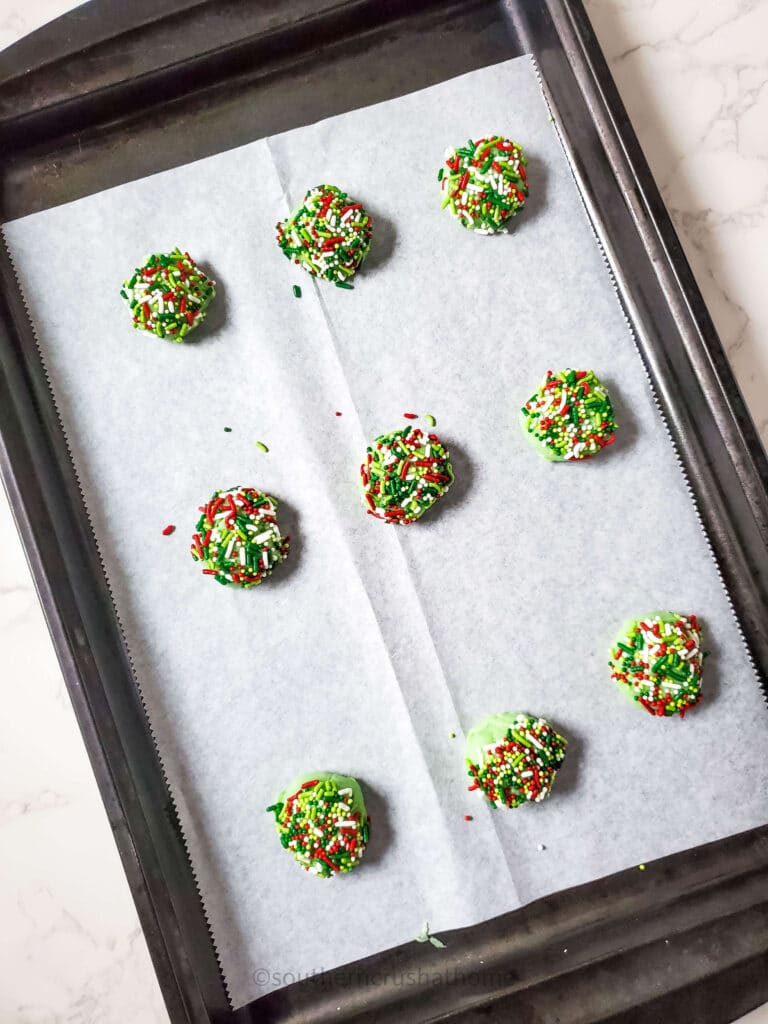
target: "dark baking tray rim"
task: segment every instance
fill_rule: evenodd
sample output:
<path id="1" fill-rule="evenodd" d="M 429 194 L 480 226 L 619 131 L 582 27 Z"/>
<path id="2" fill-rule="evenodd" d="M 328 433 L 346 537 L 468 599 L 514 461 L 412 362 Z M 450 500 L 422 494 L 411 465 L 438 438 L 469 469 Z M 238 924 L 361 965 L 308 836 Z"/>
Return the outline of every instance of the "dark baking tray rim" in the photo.
<path id="1" fill-rule="evenodd" d="M 36 353 L 32 331 L 7 252 L 0 259 L 0 469 L 171 1017 L 175 1021 L 526 1021 L 726 1022 L 768 998 L 768 827 L 763 827 L 545 898 L 476 928 L 449 932 L 447 949 L 411 943 L 290 986 L 232 1011 L 176 814 L 137 691 L 58 420 Z M 231 0 L 103 0 L 85 5 L 6 51 L 0 71 L 0 154 L 3 176 L 3 219 L 75 197 L 57 189 L 54 153 L 74 138 L 98 149 L 100 134 L 139 132 L 131 113 L 150 104 L 159 116 L 258 76 L 260 67 L 318 53 L 342 38 L 397 29 L 409 19 L 495 9 L 506 17 L 519 50 L 536 56 L 552 109 L 600 243 L 612 263 L 621 300 L 636 329 L 638 344 L 764 685 L 768 663 L 768 463 L 703 301 L 579 0 L 456 0 L 269 0 L 253 5 Z M 101 186 L 86 175 L 73 178 L 80 195 Z M 136 176 L 142 155 L 126 162 L 126 177 Z M 177 163 L 203 153 L 183 152 Z"/>

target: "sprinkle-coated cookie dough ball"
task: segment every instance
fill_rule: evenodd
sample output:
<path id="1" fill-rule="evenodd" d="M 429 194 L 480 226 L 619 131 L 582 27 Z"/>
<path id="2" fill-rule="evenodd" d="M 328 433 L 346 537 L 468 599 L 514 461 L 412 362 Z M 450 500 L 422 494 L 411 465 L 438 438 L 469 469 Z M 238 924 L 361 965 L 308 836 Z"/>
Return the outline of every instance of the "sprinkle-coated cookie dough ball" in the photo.
<path id="1" fill-rule="evenodd" d="M 307 192 L 301 205 L 285 220 L 277 224 L 277 241 L 285 256 L 313 275 L 321 277 L 340 286 L 347 284 L 369 252 L 372 238 L 372 219 L 361 204 L 333 185 L 324 184 L 314 187 Z"/>
<path id="2" fill-rule="evenodd" d="M 277 801 L 266 810 L 274 814 L 277 830 L 282 846 L 291 853 L 300 866 L 312 874 L 326 878 L 336 874 L 349 872 L 359 865 L 369 839 L 370 822 L 359 783 L 353 778 L 327 772 L 300 775 L 279 795 Z"/>
<path id="3" fill-rule="evenodd" d="M 193 559 L 202 563 L 202 572 L 224 585 L 232 583 L 245 588 L 260 584 L 288 554 L 289 538 L 281 535 L 277 522 L 277 500 L 251 487 L 236 487 L 226 490 L 216 491 L 206 505 L 200 507 L 201 514 L 192 540 L 191 551 Z"/>
<path id="4" fill-rule="evenodd" d="M 705 653 L 702 649 L 702 635 L 696 615 L 682 615 L 672 612 L 655 612 L 640 619 L 634 619 L 625 624 L 611 650 L 610 666 L 611 676 L 630 697 L 644 707 L 649 713 L 662 717 L 678 714 L 683 717 L 686 711 L 698 704 L 702 695 L 702 672 Z"/>
<path id="5" fill-rule="evenodd" d="M 449 455 L 435 434 L 425 434 L 418 428 L 407 426 L 391 433 L 380 436 L 367 448 L 366 459 L 360 470 L 364 499 L 369 515 L 391 523 L 409 524 L 415 522 L 449 489 L 454 477 Z"/>
<path id="6" fill-rule="evenodd" d="M 521 427 L 547 461 L 578 461 L 590 458 L 615 441 L 617 426 L 610 398 L 606 389 L 591 370 L 568 370 L 557 373 L 548 371 L 542 384 L 522 408 L 520 414 Z"/>
<path id="7" fill-rule="evenodd" d="M 505 233 L 508 220 L 522 208 L 529 194 L 525 166 L 527 162 L 519 145 L 499 135 L 495 135 L 475 141 L 469 140 L 464 146 L 446 150 L 444 164 L 437 174 L 443 196 L 443 207 L 466 228 L 481 234 Z"/>
<path id="8" fill-rule="evenodd" d="M 466 739 L 465 752 L 468 775 L 473 779 L 470 790 L 481 790 L 492 807 L 499 805 L 514 808 L 526 802 L 540 802 L 549 796 L 557 770 L 562 766 L 566 750 L 566 740 L 556 732 L 547 721 L 522 712 L 493 714 L 469 731 Z"/>
<path id="9" fill-rule="evenodd" d="M 142 267 L 136 269 L 130 279 L 124 282 L 120 294 L 131 310 L 133 326 L 137 329 L 153 333 L 157 336 L 180 342 L 204 320 L 208 306 L 215 295 L 215 283 L 202 272 L 187 252 L 181 252 L 178 247 L 170 253 L 149 255 Z"/>

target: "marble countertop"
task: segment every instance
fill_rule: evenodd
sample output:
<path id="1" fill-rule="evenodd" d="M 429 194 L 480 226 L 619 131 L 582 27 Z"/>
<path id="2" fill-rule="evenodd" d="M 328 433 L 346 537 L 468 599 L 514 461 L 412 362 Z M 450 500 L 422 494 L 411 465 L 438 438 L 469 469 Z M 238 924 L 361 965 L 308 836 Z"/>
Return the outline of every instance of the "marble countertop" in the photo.
<path id="1" fill-rule="evenodd" d="M 0 1023 L 5 1024 L 167 1024 L 167 1017 L 118 856 L 5 498 L 0 494 L 0 671 L 7 703 L 0 724 L 0 958 Z M 768 291 L 764 282 L 768 224 L 768 0 L 587 0 L 587 9 L 763 440 L 768 446 Z M 0 49 L 76 5 L 68 0 L 0 0 Z M 742 1019 L 742 1024 L 768 1024 L 768 1004 Z"/>

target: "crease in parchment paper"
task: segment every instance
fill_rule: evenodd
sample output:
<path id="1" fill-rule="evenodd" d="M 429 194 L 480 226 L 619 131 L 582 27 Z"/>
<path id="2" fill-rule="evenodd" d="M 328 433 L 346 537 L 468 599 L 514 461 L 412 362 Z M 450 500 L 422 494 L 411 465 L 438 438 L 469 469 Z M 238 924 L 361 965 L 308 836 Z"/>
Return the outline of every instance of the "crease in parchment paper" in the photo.
<path id="1" fill-rule="evenodd" d="M 6 224 L 6 234 L 38 341 L 233 1002 L 237 1006 L 271 989 L 412 939 L 425 919 L 440 933 L 503 913 L 536 898 L 766 821 L 768 770 L 761 755 L 768 725 L 760 690 L 686 484 L 541 95 L 531 59 L 521 58 Z M 623 699 L 607 679 L 607 651 L 623 619 L 660 606 L 696 612 L 711 632 L 704 701 L 684 722 L 654 720 Z M 302 872 L 280 846 L 265 808 L 294 774 L 323 767 L 355 775 L 364 787 L 374 825 L 361 869 L 326 883 Z M 292 269 L 274 242 L 274 224 L 291 199 L 322 180 L 335 183 L 363 202 L 388 239 L 388 253 L 373 248 L 349 292 L 315 282 L 298 301 L 291 296 Z M 289 560 L 262 586 L 243 593 L 202 579 L 187 550 L 199 506 L 215 488 L 248 483 L 275 495 L 293 544 Z M 480 718 L 499 710 L 525 710 L 547 717 L 570 744 L 550 800 L 534 807 L 492 812 L 467 788 L 462 737 Z M 434 413 L 458 475 L 452 488 L 419 523 L 399 530 L 365 516 L 357 474 L 367 442 L 399 425 L 404 410 Z M 608 382 L 622 417 L 616 445 L 581 467 L 546 465 L 520 434 L 516 412 L 547 370 L 589 366 Z M 436 175 L 445 146 L 500 130 L 522 143 L 529 157 L 531 196 L 506 237 L 476 238 L 441 211 Z M 218 306 L 188 344 L 175 346 L 130 330 L 119 284 L 146 253 L 179 243 L 219 281 Z M 257 437 L 269 444 L 268 456 L 253 449 Z"/>
<path id="2" fill-rule="evenodd" d="M 430 685 L 444 690 L 459 731 L 454 739 L 455 746 L 463 761 L 464 736 L 442 666 L 439 651 L 424 611 L 423 598 L 416 588 L 408 561 L 401 542 L 402 530 L 382 523 L 384 533 L 382 540 L 387 542 L 387 548 L 394 549 L 402 571 L 398 577 L 406 584 L 409 592 L 407 596 L 416 607 L 422 628 L 415 645 L 429 650 L 438 671 L 430 674 Z M 393 675 L 399 686 L 404 707 L 409 710 L 409 719 L 426 772 L 431 773 L 430 763 L 423 753 L 429 739 L 417 726 L 421 718 L 412 714 L 408 691 L 402 680 L 407 667 L 398 669 L 390 653 L 395 637 L 388 640 L 384 624 L 387 615 L 381 613 L 372 595 L 380 592 L 376 582 L 367 578 L 351 550 L 349 551 L 367 598 L 388 656 Z M 327 284 L 312 277 L 312 283 L 326 328 L 329 345 L 333 353 L 347 393 L 361 437 L 360 462 L 366 447 L 374 438 L 364 438 L 362 420 L 341 358 L 334 324 L 324 297 Z M 266 144 L 276 178 L 281 188 L 286 216 L 292 213 L 298 202 L 298 196 L 291 196 L 268 138 Z M 508 872 L 507 889 L 511 905 L 518 904 L 511 867 L 502 844 L 494 830 L 490 830 L 487 841 L 497 839 L 499 859 L 506 865 Z M 437 799 L 442 795 L 433 779 L 433 789 Z M 487 831 L 489 822 L 484 821 L 478 826 Z M 400 425 L 402 417 L 394 413 L 393 417 Z M 438 806 L 445 806 L 438 799 Z"/>

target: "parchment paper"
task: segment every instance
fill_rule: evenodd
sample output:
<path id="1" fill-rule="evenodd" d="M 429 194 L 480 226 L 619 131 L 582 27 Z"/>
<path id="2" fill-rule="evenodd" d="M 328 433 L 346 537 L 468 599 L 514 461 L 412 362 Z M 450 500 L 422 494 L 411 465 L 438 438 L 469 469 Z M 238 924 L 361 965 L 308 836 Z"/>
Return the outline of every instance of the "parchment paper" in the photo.
<path id="1" fill-rule="evenodd" d="M 768 816 L 768 716 L 735 621 L 528 58 L 521 58 L 10 223 L 6 231 L 62 417 L 235 1005 L 299 977 L 412 939 L 427 919 L 435 932 L 481 921 L 553 891 L 763 823 Z M 705 700 L 686 720 L 656 721 L 624 698 L 607 677 L 608 648 L 625 617 L 667 607 L 700 615 L 709 636 Z M 324 882 L 303 872 L 282 849 L 265 808 L 295 773 L 318 768 L 354 774 L 365 788 L 374 825 L 365 864 L 354 874 Z M 521 709 L 546 716 L 569 738 L 569 754 L 550 801 L 511 812 L 487 810 L 478 794 L 465 791 L 463 733 L 490 712 Z M 187 552 L 199 506 L 215 488 L 251 484 L 277 496 L 293 545 L 290 562 L 256 590 L 241 592 L 204 579 Z M 432 413 L 453 456 L 457 482 L 447 498 L 415 527 L 391 528 L 363 514 L 356 474 L 369 439 L 403 424 L 402 412 Z M 531 199 L 507 236 L 476 238 L 441 212 L 436 174 L 445 147 L 496 130 L 516 138 L 530 156 Z M 610 387 L 621 426 L 617 445 L 586 465 L 550 465 L 537 457 L 518 428 L 517 411 L 546 371 L 570 366 L 594 369 Z M 317 182 L 335 182 L 366 204 L 376 221 L 369 261 L 350 293 L 319 283 L 287 262 L 274 242 L 274 223 Z M 219 282 L 219 295 L 195 342 L 179 346 L 134 332 L 118 294 L 121 282 L 148 253 L 177 245 L 188 249 Z"/>

